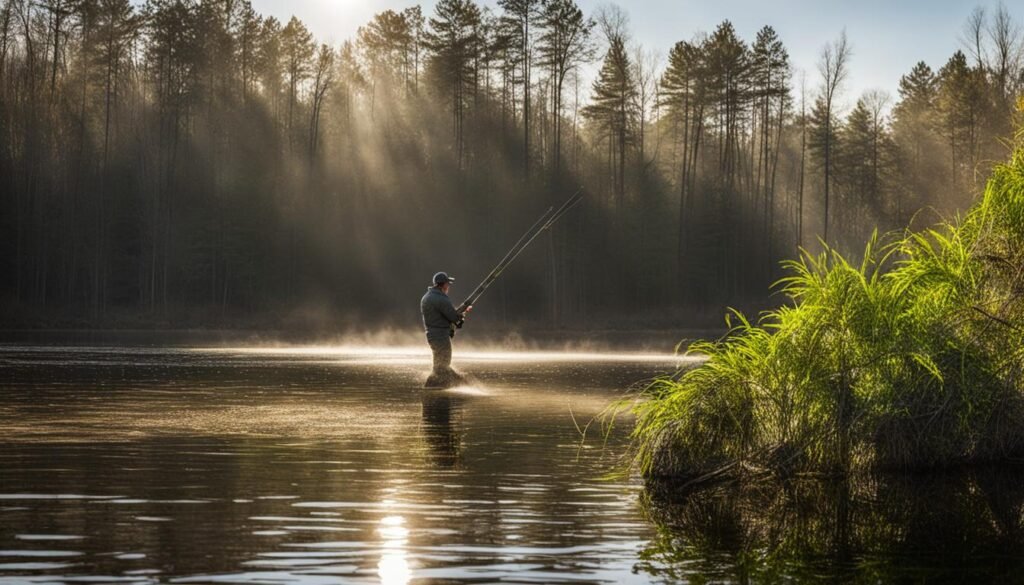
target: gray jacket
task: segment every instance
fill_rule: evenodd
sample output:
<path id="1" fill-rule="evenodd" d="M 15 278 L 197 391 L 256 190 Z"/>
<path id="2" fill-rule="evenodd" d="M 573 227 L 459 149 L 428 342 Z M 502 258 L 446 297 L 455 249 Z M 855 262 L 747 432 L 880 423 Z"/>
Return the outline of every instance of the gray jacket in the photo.
<path id="1" fill-rule="evenodd" d="M 426 335 L 428 339 L 448 338 L 450 334 L 450 324 L 460 325 L 463 319 L 462 315 L 458 313 L 450 298 L 437 287 L 429 287 L 426 293 L 421 300 L 421 309 Z"/>

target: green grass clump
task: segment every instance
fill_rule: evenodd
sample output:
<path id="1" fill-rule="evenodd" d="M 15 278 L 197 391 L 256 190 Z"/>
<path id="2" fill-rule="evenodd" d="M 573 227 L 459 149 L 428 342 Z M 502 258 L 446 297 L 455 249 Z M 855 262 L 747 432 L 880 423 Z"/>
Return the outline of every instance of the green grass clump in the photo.
<path id="1" fill-rule="evenodd" d="M 844 473 L 858 469 L 919 469 L 1001 459 L 1024 454 L 1024 150 L 1018 150 L 1009 162 L 995 169 L 982 198 L 965 216 L 926 231 L 872 239 L 857 265 L 830 249 L 786 263 L 791 275 L 778 284 L 791 303 L 764 314 L 756 325 L 734 311 L 731 332 L 721 341 L 696 343 L 687 352 L 706 357 L 704 364 L 655 381 L 636 396 L 614 406 L 612 413 L 627 408 L 636 415 L 631 465 L 647 477 L 708 478 L 732 470 Z"/>

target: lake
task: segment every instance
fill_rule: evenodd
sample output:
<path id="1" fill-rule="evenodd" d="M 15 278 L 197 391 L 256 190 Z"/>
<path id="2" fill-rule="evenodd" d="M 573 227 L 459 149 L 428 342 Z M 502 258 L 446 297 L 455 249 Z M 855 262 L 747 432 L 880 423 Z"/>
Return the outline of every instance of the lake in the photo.
<path id="1" fill-rule="evenodd" d="M 622 451 L 622 432 L 604 441 L 595 427 L 584 444 L 579 431 L 630 383 L 672 369 L 677 360 L 670 355 L 456 353 L 456 363 L 479 378 L 479 385 L 439 392 L 420 389 L 430 359 L 422 350 L 309 348 L 277 349 L 7 346 L 0 349 L 4 386 L 0 414 L 4 437 L 0 462 L 0 582 L 73 582 L 77 581 L 271 583 L 406 583 L 411 580 L 561 582 L 649 582 L 655 577 L 633 571 L 639 556 L 656 532 L 638 508 L 638 482 L 604 479 Z"/>
<path id="2" fill-rule="evenodd" d="M 624 453 L 628 420 L 604 437 L 598 425 L 586 425 L 631 384 L 674 369 L 680 360 L 666 354 L 456 352 L 456 365 L 478 378 L 473 385 L 446 391 L 422 390 L 430 356 L 418 349 L 317 347 L 227 348 L 0 345 L 0 429 L 0 583 L 449 583 L 832 582 L 1013 581 L 1024 570 L 1024 481 L 1011 469 L 842 482 L 803 481 L 745 487 L 721 487 L 683 496 L 661 488 L 646 490 L 638 479 L 607 478 Z"/>

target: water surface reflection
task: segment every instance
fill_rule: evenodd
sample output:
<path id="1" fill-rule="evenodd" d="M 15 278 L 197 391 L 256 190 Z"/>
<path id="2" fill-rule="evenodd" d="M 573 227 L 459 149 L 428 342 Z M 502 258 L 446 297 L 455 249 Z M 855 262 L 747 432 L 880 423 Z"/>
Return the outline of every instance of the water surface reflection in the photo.
<path id="1" fill-rule="evenodd" d="M 0 346 L 0 429 L 0 583 L 240 583 L 317 585 L 331 583 L 535 583 L 1016 582 L 1024 572 L 1024 474 L 1008 469 L 902 477 L 887 476 L 849 483 L 810 481 L 721 487 L 684 496 L 655 490 L 645 494 L 636 480 L 600 480 L 624 449 L 622 433 L 580 447 L 575 422 L 589 420 L 629 384 L 675 367 L 672 357 L 585 359 L 488 354 L 474 357 L 466 367 L 482 382 L 478 387 L 426 392 L 420 388 L 429 357 L 398 351 L 376 363 L 367 352 L 205 350 L 153 348 L 60 348 Z"/>
<path id="2" fill-rule="evenodd" d="M 427 357 L 399 355 L 376 363 L 365 353 L 204 351 L 151 348 L 49 348 L 0 346 L 4 392 L 0 399 L 0 420 L 5 434 L 0 461 L 0 582 L 322 583 L 495 582 L 652 582 L 662 578 L 633 571 L 641 550 L 655 534 L 636 503 L 640 487 L 633 481 L 606 482 L 598 479 L 621 450 L 622 436 L 580 450 L 573 419 L 593 416 L 626 385 L 672 367 L 672 358 L 568 361 L 551 356 L 535 361 L 492 355 L 477 356 L 470 367 L 483 386 L 442 392 L 420 390 Z"/>
<path id="3" fill-rule="evenodd" d="M 1024 469 L 983 468 L 965 472 L 881 476 L 848 481 L 803 480 L 740 486 L 728 484 L 683 495 L 658 485 L 644 495 L 643 506 L 660 531 L 645 551 L 640 569 L 669 578 L 684 580 L 696 577 L 724 582 L 817 582 L 886 583 L 1012 583 L 1021 582 L 1024 574 Z"/>
<path id="4" fill-rule="evenodd" d="M 430 459 L 437 467 L 448 468 L 454 467 L 458 463 L 461 447 L 461 432 L 459 418 L 461 407 L 461 402 L 466 399 L 455 392 L 427 390 L 422 392 L 422 412 L 423 424 L 422 429 L 424 438 L 429 447 Z"/>

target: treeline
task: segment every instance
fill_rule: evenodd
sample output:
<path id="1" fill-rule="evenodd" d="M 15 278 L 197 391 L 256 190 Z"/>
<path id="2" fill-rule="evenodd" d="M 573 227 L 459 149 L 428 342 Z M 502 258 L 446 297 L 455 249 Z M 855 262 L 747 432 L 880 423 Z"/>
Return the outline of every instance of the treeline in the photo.
<path id="1" fill-rule="evenodd" d="M 841 247 L 875 228 L 896 229 L 930 208 L 944 212 L 965 207 L 992 161 L 1003 158 L 1022 81 L 1020 29 L 1006 9 L 973 12 L 965 25 L 967 45 L 937 71 L 922 62 L 902 79 L 897 99 L 872 91 L 847 108 L 843 87 L 854 54 L 844 35 L 824 47 L 818 72 L 795 73 L 782 40 L 767 26 L 748 43 L 727 23 L 671 48 L 664 60 L 631 38 L 626 13 L 613 7 L 588 16 L 571 0 L 501 0 L 489 7 L 470 0 L 441 0 L 429 15 L 417 7 L 379 13 L 339 47 L 319 43 L 301 21 L 261 16 L 242 0 L 7 0 L 0 5 L 0 296 L 7 324 L 107 324 L 128 313 L 148 323 L 281 322 L 409 322 L 419 290 L 432 272 L 444 268 L 471 280 L 486 269 L 543 208 L 586 186 L 587 203 L 503 280 L 484 319 L 625 326 L 668 311 L 673 323 L 729 305 L 763 301 L 764 284 L 778 276 L 775 264 L 820 237 Z"/>

